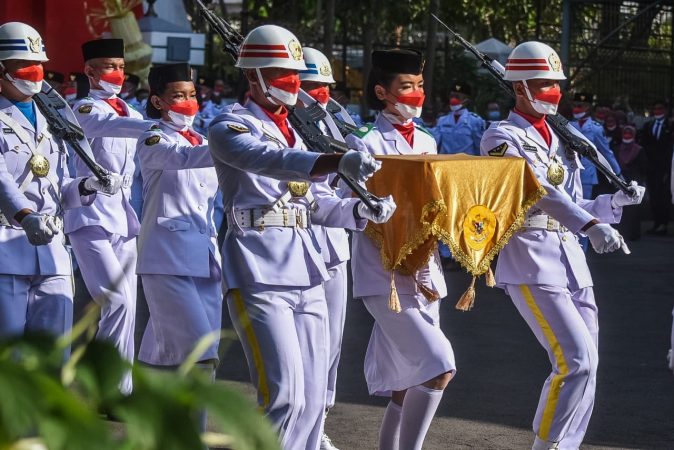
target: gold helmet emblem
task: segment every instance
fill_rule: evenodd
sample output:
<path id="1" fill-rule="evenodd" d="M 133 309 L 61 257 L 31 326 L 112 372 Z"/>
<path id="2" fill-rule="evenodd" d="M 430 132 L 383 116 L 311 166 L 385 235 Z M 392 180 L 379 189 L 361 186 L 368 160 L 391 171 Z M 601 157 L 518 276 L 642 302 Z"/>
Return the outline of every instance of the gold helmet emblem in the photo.
<path id="1" fill-rule="evenodd" d="M 300 44 L 297 40 L 293 39 L 288 44 L 288 48 L 293 59 L 297 61 L 301 61 L 303 58 L 303 53 L 302 48 Z"/>
<path id="2" fill-rule="evenodd" d="M 549 56 L 548 60 L 551 67 L 553 71 L 558 72 L 562 71 L 562 65 L 560 60 L 557 54 L 553 53 Z"/>
<path id="3" fill-rule="evenodd" d="M 325 76 L 331 76 L 332 72 L 330 66 L 326 63 L 322 65 L 319 71 L 320 75 Z"/>
<path id="4" fill-rule="evenodd" d="M 29 42 L 29 48 L 31 52 L 36 53 L 40 53 L 42 45 L 41 44 L 41 39 L 39 36 L 35 38 L 31 38 L 30 36 L 26 36 Z"/>

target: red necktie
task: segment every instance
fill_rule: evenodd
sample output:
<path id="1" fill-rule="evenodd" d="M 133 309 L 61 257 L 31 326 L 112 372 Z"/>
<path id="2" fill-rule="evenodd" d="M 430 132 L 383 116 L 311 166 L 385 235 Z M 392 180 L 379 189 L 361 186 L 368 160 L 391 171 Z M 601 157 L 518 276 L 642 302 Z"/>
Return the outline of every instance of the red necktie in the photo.
<path id="1" fill-rule="evenodd" d="M 545 120 L 547 116 L 542 116 L 541 118 L 537 118 L 524 113 L 516 109 L 513 111 L 521 116 L 531 123 L 534 128 L 544 140 L 547 146 L 550 147 L 551 143 L 551 135 L 548 127 Z"/>
<path id="2" fill-rule="evenodd" d="M 413 122 L 402 125 L 397 124 L 393 124 L 394 128 L 400 133 L 411 147 L 413 147 L 414 135 L 415 126 Z"/>
<path id="3" fill-rule="evenodd" d="M 292 130 L 288 127 L 287 117 L 288 115 L 288 111 L 284 106 L 279 114 L 272 113 L 261 107 L 262 111 L 273 121 L 284 137 L 289 147 L 293 147 L 296 143 L 296 139 L 294 134 Z"/>
<path id="4" fill-rule="evenodd" d="M 197 135 L 189 129 L 185 129 L 187 130 L 179 131 L 177 132 L 181 135 L 186 139 L 194 146 L 199 145 L 200 141 Z"/>
<path id="5" fill-rule="evenodd" d="M 104 101 L 110 105 L 116 112 L 119 116 L 126 117 L 127 115 L 126 109 L 122 100 L 116 97 L 114 98 L 104 99 Z"/>

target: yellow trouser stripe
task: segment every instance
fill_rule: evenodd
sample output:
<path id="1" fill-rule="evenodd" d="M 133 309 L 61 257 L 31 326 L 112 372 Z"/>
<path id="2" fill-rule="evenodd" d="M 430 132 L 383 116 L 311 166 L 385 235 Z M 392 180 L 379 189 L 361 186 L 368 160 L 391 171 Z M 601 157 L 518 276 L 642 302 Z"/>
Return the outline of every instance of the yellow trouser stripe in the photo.
<path id="1" fill-rule="evenodd" d="M 247 341 L 252 353 L 255 367 L 258 375 L 257 385 L 258 395 L 262 396 L 263 402 L 262 407 L 266 409 L 269 405 L 270 399 L 268 384 L 263 360 L 258 342 L 249 316 L 239 289 L 233 289 L 232 292 L 234 305 L 238 316 L 239 321 L 246 335 Z"/>
<path id="2" fill-rule="evenodd" d="M 554 416 L 561 388 L 564 380 L 568 373 L 568 367 L 560 344 L 534 299 L 530 289 L 527 285 L 521 285 L 520 289 L 525 300 L 542 330 L 554 355 L 559 372 L 557 375 L 553 376 L 550 386 L 547 400 L 537 435 L 544 440 L 548 440 L 548 437 Z"/>

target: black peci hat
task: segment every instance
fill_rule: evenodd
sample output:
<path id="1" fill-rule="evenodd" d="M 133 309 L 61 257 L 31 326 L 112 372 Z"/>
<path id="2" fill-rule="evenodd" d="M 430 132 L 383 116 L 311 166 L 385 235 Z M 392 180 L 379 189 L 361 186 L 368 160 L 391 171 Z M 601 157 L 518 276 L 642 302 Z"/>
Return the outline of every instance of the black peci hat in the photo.
<path id="1" fill-rule="evenodd" d="M 177 63 L 158 66 L 153 66 L 150 70 L 148 80 L 150 86 L 150 90 L 153 94 L 163 89 L 167 83 L 183 81 L 193 81 L 190 65 L 186 63 Z"/>
<path id="2" fill-rule="evenodd" d="M 66 80 L 64 74 L 57 72 L 49 70 L 45 70 L 44 72 L 45 78 L 48 82 L 52 81 L 60 83 L 62 83 Z"/>
<path id="3" fill-rule="evenodd" d="M 469 84 L 465 82 L 458 80 L 454 80 L 450 86 L 450 92 L 454 92 L 463 94 L 469 96 L 472 94 L 472 90 Z"/>
<path id="4" fill-rule="evenodd" d="M 125 73 L 125 79 L 124 81 L 132 84 L 138 86 L 140 82 L 140 78 L 137 76 L 133 74 L 127 73 Z"/>
<path id="5" fill-rule="evenodd" d="M 96 40 L 88 41 L 82 45 L 82 53 L 85 62 L 95 58 L 124 58 L 124 41 L 121 39 L 98 39 Z"/>
<path id="6" fill-rule="evenodd" d="M 421 52 L 414 50 L 394 48 L 395 49 L 379 50 L 373 51 L 371 56 L 373 67 L 385 72 L 391 73 L 420 74 L 422 73 L 425 61 Z"/>
<path id="7" fill-rule="evenodd" d="M 190 65 L 186 63 L 177 63 L 158 66 L 153 66 L 150 70 L 148 78 L 148 82 L 150 87 L 150 96 L 155 95 L 160 96 L 168 83 L 184 81 L 192 81 L 192 73 Z M 156 119 L 161 118 L 161 112 L 154 107 L 149 98 L 146 105 L 146 112 L 148 117 Z"/>
<path id="8" fill-rule="evenodd" d="M 579 102 L 592 103 L 595 98 L 595 94 L 586 92 L 578 92 L 580 93 L 575 93 L 573 99 L 574 102 Z"/>

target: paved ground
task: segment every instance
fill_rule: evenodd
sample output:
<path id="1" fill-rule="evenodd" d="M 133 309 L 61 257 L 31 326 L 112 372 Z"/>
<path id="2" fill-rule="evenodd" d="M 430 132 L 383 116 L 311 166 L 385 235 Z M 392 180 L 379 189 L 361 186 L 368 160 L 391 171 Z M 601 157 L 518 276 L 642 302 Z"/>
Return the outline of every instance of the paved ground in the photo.
<path id="1" fill-rule="evenodd" d="M 633 254 L 590 255 L 600 312 L 600 366 L 596 406 L 584 449 L 674 449 L 674 376 L 665 369 L 665 355 L 668 348 L 674 302 L 674 236 L 664 237 L 647 237 L 631 244 Z M 547 357 L 502 291 L 485 287 L 479 282 L 476 307 L 472 312 L 462 313 L 454 309 L 454 304 L 468 284 L 469 276 L 460 272 L 448 272 L 447 279 L 450 292 L 442 307 L 442 326 L 454 346 L 459 372 L 447 390 L 426 441 L 425 449 L 529 449 L 532 438 L 530 426 L 541 385 L 548 373 Z M 386 400 L 368 396 L 362 370 L 363 358 L 373 320 L 359 301 L 350 300 L 343 353 L 338 382 L 338 403 L 331 413 L 327 425 L 328 433 L 342 450 L 375 449 L 378 429 Z M 218 378 L 252 394 L 240 343 L 233 341 L 226 344 Z M 139 304 L 139 321 L 143 323 L 146 312 Z"/>
<path id="2" fill-rule="evenodd" d="M 668 348 L 674 302 L 674 239 L 670 237 L 647 237 L 631 244 L 632 254 L 592 255 L 590 259 L 600 311 L 600 366 L 596 407 L 584 448 L 674 449 L 674 375 L 666 370 L 665 355 Z M 499 289 L 490 289 L 479 283 L 475 310 L 466 313 L 455 310 L 454 305 L 469 282 L 469 276 L 459 272 L 449 272 L 446 277 L 450 292 L 442 307 L 442 326 L 452 342 L 457 358 L 458 374 L 448 388 L 426 442 L 425 449 L 526 449 L 532 440 L 530 425 L 542 384 L 549 371 L 548 359 L 506 296 Z M 340 449 L 376 449 L 377 429 L 387 401 L 368 396 L 362 370 L 363 358 L 373 320 L 359 301 L 350 300 L 343 353 L 338 382 L 338 404 L 330 414 L 326 430 Z M 239 342 L 233 342 L 225 353 L 219 372 L 219 378 L 246 382 L 248 377 Z M 236 383 L 244 389 L 250 389 L 246 383 Z"/>

